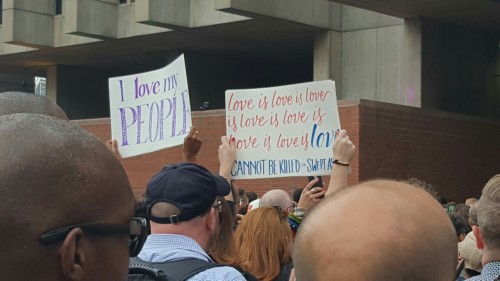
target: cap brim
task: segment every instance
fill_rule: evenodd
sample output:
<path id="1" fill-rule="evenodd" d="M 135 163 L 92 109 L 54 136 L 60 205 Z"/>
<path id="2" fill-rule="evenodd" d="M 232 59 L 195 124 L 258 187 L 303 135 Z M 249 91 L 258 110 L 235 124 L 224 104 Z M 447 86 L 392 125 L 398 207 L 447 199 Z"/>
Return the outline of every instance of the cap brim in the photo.
<path id="1" fill-rule="evenodd" d="M 230 184 L 228 182 L 225 178 L 219 175 L 214 175 L 214 178 L 216 182 L 216 188 L 217 196 L 225 196 L 229 194 L 231 190 Z"/>

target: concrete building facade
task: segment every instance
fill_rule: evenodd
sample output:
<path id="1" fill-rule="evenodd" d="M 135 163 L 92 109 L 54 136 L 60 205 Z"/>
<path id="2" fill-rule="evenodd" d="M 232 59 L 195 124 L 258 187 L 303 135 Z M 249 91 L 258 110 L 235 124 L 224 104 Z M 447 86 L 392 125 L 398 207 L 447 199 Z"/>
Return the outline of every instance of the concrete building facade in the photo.
<path id="1" fill-rule="evenodd" d="M 328 79 L 336 80 L 338 98 L 352 100 L 365 99 L 500 119 L 499 2 L 483 0 L 442 0 L 439 5 L 429 0 L 416 4 L 409 0 L 362 1 L 342 0 L 335 2 L 324 0 L 36 0 L 3 0 L 0 33 L 0 73 L 47 76 L 47 94 L 61 105 L 72 119 L 109 117 L 107 83 L 109 77 L 140 72 L 162 67 L 181 53 L 185 53 L 191 95 L 192 107 L 196 108 L 206 100 L 215 108 L 224 108 L 223 91 L 230 88 L 250 88 Z"/>

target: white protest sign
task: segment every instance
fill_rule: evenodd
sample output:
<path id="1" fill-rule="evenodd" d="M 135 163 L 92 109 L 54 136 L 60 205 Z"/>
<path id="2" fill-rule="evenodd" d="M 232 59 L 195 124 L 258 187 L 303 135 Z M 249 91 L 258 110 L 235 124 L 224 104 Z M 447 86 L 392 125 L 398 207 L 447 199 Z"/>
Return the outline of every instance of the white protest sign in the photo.
<path id="1" fill-rule="evenodd" d="M 233 179 L 248 179 L 293 176 L 322 175 L 329 175 L 333 164 L 333 157 L 332 146 L 337 130 L 340 130 L 340 125 L 334 81 L 322 81 L 267 88 L 242 90 L 227 90 L 225 94 L 226 104 L 226 131 L 229 138 L 235 137 L 237 149 L 237 160 L 233 166 L 231 174 Z"/>
<path id="2" fill-rule="evenodd" d="M 117 140 L 120 154 L 124 158 L 143 154 L 182 144 L 192 124 L 188 87 L 185 67 L 184 56 L 182 55 L 169 65 L 161 69 L 143 73 L 119 77 L 109 78 L 110 112 L 112 138 Z"/>

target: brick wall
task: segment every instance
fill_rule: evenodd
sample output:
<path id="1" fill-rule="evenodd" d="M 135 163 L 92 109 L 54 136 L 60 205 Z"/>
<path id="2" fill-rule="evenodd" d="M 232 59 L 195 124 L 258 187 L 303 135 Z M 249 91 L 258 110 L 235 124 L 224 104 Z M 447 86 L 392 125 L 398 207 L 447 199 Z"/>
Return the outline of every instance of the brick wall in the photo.
<path id="1" fill-rule="evenodd" d="M 397 105 L 362 100 L 358 101 L 339 101 L 339 111 L 342 127 L 348 130 L 351 139 L 358 146 L 358 153 L 352 163 L 352 171 L 347 182 L 352 185 L 361 180 L 380 178 L 406 179 L 412 177 L 416 177 L 435 185 L 448 200 L 461 201 L 468 197 L 479 195 L 483 186 L 492 175 L 500 172 L 500 123 L 491 120 Z M 203 145 L 198 158 L 199 163 L 214 172 L 218 171 L 217 149 L 220 143 L 220 136 L 225 134 L 225 110 L 212 110 L 201 112 L 193 112 L 193 123 L 198 127 L 203 141 Z M 149 178 L 157 172 L 167 163 L 182 161 L 181 147 L 176 147 L 152 153 L 121 160 L 129 177 L 136 196 L 140 196 L 144 191 Z M 282 188 L 292 193 L 296 187 L 303 187 L 308 180 L 304 177 L 288 177 L 284 178 L 251 180 L 238 180 L 236 184 L 247 191 L 252 190 L 260 196 L 271 188 Z M 105 141 L 110 138 L 109 118 L 82 120 L 73 121 Z M 324 176 L 324 182 L 328 183 L 329 178 Z"/>
<path id="2" fill-rule="evenodd" d="M 500 173 L 500 122 L 486 119 L 469 116 L 395 105 L 385 103 L 360 100 L 360 128 L 361 142 L 359 146 L 360 164 L 359 177 L 361 181 L 374 178 L 383 178 L 406 179 L 415 177 L 434 185 L 448 201 L 462 202 L 469 197 L 479 197 L 482 188 L 489 178 L 495 174 Z"/>

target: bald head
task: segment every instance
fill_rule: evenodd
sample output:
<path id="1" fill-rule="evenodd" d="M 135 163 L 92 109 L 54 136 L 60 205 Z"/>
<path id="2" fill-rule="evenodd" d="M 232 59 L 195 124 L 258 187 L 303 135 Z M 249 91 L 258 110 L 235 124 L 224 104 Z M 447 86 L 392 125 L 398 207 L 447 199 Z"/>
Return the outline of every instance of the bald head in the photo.
<path id="1" fill-rule="evenodd" d="M 476 198 L 468 198 L 467 200 L 466 198 L 465 205 L 471 207 L 472 207 L 472 205 L 478 201 Z"/>
<path id="2" fill-rule="evenodd" d="M 260 207 L 265 207 L 280 206 L 282 210 L 286 210 L 291 207 L 292 207 L 293 203 L 289 195 L 286 191 L 279 189 L 274 189 L 267 192 L 261 197 L 260 202 Z"/>
<path id="3" fill-rule="evenodd" d="M 60 107 L 49 99 L 42 96 L 29 93 L 19 92 L 4 92 L 0 94 L 0 116 L 5 115 L 16 113 L 29 113 L 47 115 L 55 117 L 66 120 L 68 120 L 68 117 Z"/>
<path id="4" fill-rule="evenodd" d="M 9 241 L 2 245 L 2 250 L 10 255 L 0 255 L 0 272 L 7 274 L 9 280 L 28 280 L 29 273 L 36 274 L 50 272 L 52 278 L 47 280 L 58 280 L 57 273 L 62 266 L 56 264 L 59 244 L 44 246 L 37 240 L 41 234 L 60 227 L 77 224 L 103 222 L 128 225 L 133 214 L 134 200 L 127 177 L 120 163 L 103 143 L 77 126 L 66 121 L 45 115 L 27 114 L 11 114 L 0 117 L 0 192 L 3 196 L 0 200 L 0 224 L 4 226 L 0 234 L 1 241 Z M 27 272 L 19 272 L 18 268 L 24 268 Z"/>
<path id="5" fill-rule="evenodd" d="M 299 230 L 295 243 L 294 258 L 295 273 L 298 281 L 311 280 L 425 280 L 446 281 L 453 280 L 456 265 L 457 247 L 454 229 L 447 215 L 433 197 L 426 192 L 405 183 L 379 180 L 367 182 L 344 190 L 328 198 L 309 213 Z"/>

